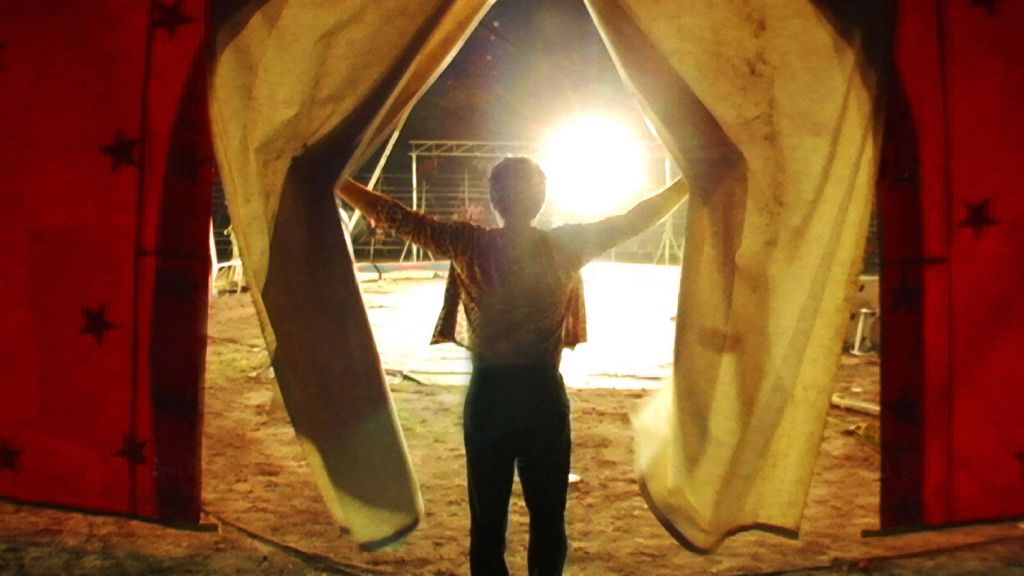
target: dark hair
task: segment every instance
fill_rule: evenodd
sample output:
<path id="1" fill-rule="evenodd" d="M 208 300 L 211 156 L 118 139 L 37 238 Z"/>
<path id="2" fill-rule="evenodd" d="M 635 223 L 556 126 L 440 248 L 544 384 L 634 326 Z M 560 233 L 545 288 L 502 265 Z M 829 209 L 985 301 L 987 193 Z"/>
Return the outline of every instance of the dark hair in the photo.
<path id="1" fill-rule="evenodd" d="M 538 164 L 525 157 L 507 157 L 494 166 L 490 175 L 490 198 L 493 206 L 503 220 L 533 220 L 542 209 L 545 199 L 546 176 Z"/>

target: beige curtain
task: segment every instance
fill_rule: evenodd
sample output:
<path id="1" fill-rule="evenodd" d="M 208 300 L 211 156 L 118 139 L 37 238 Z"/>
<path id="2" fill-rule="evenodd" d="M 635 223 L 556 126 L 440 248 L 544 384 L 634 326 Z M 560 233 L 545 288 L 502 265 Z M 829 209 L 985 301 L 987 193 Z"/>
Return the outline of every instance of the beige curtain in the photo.
<path id="1" fill-rule="evenodd" d="M 399 124 L 405 114 L 462 44 L 492 0 L 225 0 L 214 5 L 216 34 L 210 99 L 217 157 L 246 272 L 285 404 L 331 513 L 370 549 L 409 532 L 420 519 L 422 504 L 377 353 L 332 195 L 333 182 L 355 170 Z"/>
<path id="2" fill-rule="evenodd" d="M 796 0 L 721 0 L 715 1 L 587 0 L 588 7 L 625 80 L 632 88 L 692 186 L 677 327 L 674 381 L 636 417 L 635 456 L 642 489 L 654 514 L 681 543 L 701 552 L 715 548 L 728 534 L 756 527 L 796 534 L 820 442 L 847 315 L 845 301 L 861 265 L 875 179 L 880 127 L 878 109 L 891 29 L 887 3 Z"/>

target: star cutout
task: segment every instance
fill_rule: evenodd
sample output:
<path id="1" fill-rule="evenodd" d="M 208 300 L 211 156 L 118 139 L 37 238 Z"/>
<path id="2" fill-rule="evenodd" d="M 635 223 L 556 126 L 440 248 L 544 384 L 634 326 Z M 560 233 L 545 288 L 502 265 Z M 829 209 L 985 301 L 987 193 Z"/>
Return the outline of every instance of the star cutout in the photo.
<path id="1" fill-rule="evenodd" d="M 137 440 L 134 436 L 129 434 L 123 437 L 122 447 L 112 454 L 116 457 L 124 458 L 131 466 L 146 464 L 145 449 L 147 442 Z"/>
<path id="2" fill-rule="evenodd" d="M 896 417 L 900 422 L 911 425 L 916 426 L 920 424 L 921 417 L 920 412 L 920 406 L 918 403 L 904 395 L 902 395 L 898 400 L 887 407 Z"/>
<path id="3" fill-rule="evenodd" d="M 23 452 L 8 445 L 6 439 L 0 437 L 0 472 L 5 471 L 3 470 L 17 471 L 17 460 Z"/>
<path id="4" fill-rule="evenodd" d="M 168 31 L 168 38 L 173 38 L 174 33 L 178 27 L 190 24 L 194 22 L 192 18 L 186 15 L 181 12 L 181 0 L 177 0 L 171 4 L 167 5 L 157 2 L 154 3 L 154 14 L 152 22 L 153 29 L 158 29 L 162 28 Z"/>
<path id="5" fill-rule="evenodd" d="M 913 170 L 901 170 L 894 178 L 895 182 L 900 185 L 912 188 L 919 188 L 919 178 L 917 172 Z"/>
<path id="6" fill-rule="evenodd" d="M 135 157 L 135 149 L 139 142 L 139 139 L 127 139 L 123 137 L 119 130 L 115 130 L 115 141 L 108 145 L 100 148 L 101 152 L 111 157 L 112 161 L 111 170 L 116 171 L 124 164 L 139 167 Z"/>
<path id="7" fill-rule="evenodd" d="M 960 227 L 972 228 L 974 232 L 975 237 L 979 237 L 983 233 L 984 229 L 997 223 L 997 221 L 991 217 L 989 199 L 985 199 L 977 203 L 966 202 L 967 215 L 959 224 Z"/>
<path id="8" fill-rule="evenodd" d="M 997 7 L 1001 0 L 972 0 L 971 5 L 983 7 L 990 15 L 994 15 Z"/>
<path id="9" fill-rule="evenodd" d="M 81 307 L 81 311 L 85 320 L 85 324 L 80 331 L 80 334 L 88 334 L 93 336 L 98 345 L 102 345 L 104 336 L 106 332 L 119 326 L 110 322 L 107 318 L 106 313 L 106 305 L 103 305 L 98 308 Z"/>
<path id="10" fill-rule="evenodd" d="M 923 292 L 921 288 L 910 284 L 904 279 L 899 285 L 891 290 L 891 294 L 893 299 L 893 309 L 897 311 L 903 311 L 912 313 L 918 310 L 920 306 L 920 302 Z"/>
<path id="11" fill-rule="evenodd" d="M 187 301 L 191 299 L 200 290 L 199 286 L 189 274 L 182 273 L 168 270 L 162 270 L 157 272 L 155 290 L 158 295 L 176 298 Z"/>
<path id="12" fill-rule="evenodd" d="M 893 478 L 902 482 L 906 482 L 908 478 L 912 476 L 914 471 L 912 464 L 906 459 L 909 455 L 905 449 L 901 454 L 898 449 L 894 449 L 892 453 L 898 453 L 899 459 L 889 459 L 883 466 L 883 474 L 888 477 Z"/>
<path id="13" fill-rule="evenodd" d="M 897 503 L 893 506 L 893 510 L 900 518 L 918 520 L 921 518 L 923 512 L 921 503 L 916 499 L 906 496 L 902 496 Z"/>
<path id="14" fill-rule="evenodd" d="M 172 174 L 182 181 L 194 184 L 198 184 L 202 173 L 206 165 L 203 159 L 195 152 L 194 148 L 187 146 L 179 146 L 168 152 L 167 165 L 168 174 Z"/>

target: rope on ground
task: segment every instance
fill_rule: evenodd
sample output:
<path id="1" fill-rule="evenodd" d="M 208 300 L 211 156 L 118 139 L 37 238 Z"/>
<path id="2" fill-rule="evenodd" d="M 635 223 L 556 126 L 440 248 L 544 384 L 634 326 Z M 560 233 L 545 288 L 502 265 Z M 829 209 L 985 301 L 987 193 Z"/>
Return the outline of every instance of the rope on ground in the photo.
<path id="1" fill-rule="evenodd" d="M 752 573 L 748 576 L 793 576 L 801 574 L 818 572 L 824 570 L 830 570 L 841 569 L 845 572 L 853 570 L 869 570 L 873 568 L 878 568 L 877 564 L 910 559 L 926 557 L 937 554 L 943 554 L 1020 540 L 1024 542 L 1024 537 L 1015 535 L 974 542 L 970 542 L 943 548 L 935 548 L 910 552 L 901 554 L 872 556 L 861 558 L 837 558 L 827 564 L 777 571 Z"/>
<path id="2" fill-rule="evenodd" d="M 253 540 L 296 558 L 311 568 L 330 574 L 341 576 L 361 576 L 394 574 L 393 571 L 370 566 L 347 562 L 341 562 L 327 556 L 303 550 L 285 543 L 273 539 L 225 518 L 204 508 L 203 512 L 222 524 L 240 532 Z"/>
<path id="3" fill-rule="evenodd" d="M 265 344 L 254 344 L 250 342 L 245 342 L 234 338 L 207 334 L 207 340 L 213 342 L 220 342 L 227 343 L 248 348 L 252 351 L 261 351 L 266 349 Z"/>

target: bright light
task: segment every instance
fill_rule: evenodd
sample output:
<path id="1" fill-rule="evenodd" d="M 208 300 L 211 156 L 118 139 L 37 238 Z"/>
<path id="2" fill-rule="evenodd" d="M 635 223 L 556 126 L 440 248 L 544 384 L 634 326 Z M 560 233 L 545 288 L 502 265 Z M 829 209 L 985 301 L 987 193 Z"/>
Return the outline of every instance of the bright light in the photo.
<path id="1" fill-rule="evenodd" d="M 541 150 L 540 163 L 547 176 L 547 195 L 548 207 L 557 221 L 588 221 L 623 211 L 634 203 L 639 192 L 647 190 L 646 147 L 624 123 L 608 117 L 590 116 L 574 120 L 553 131 Z"/>

